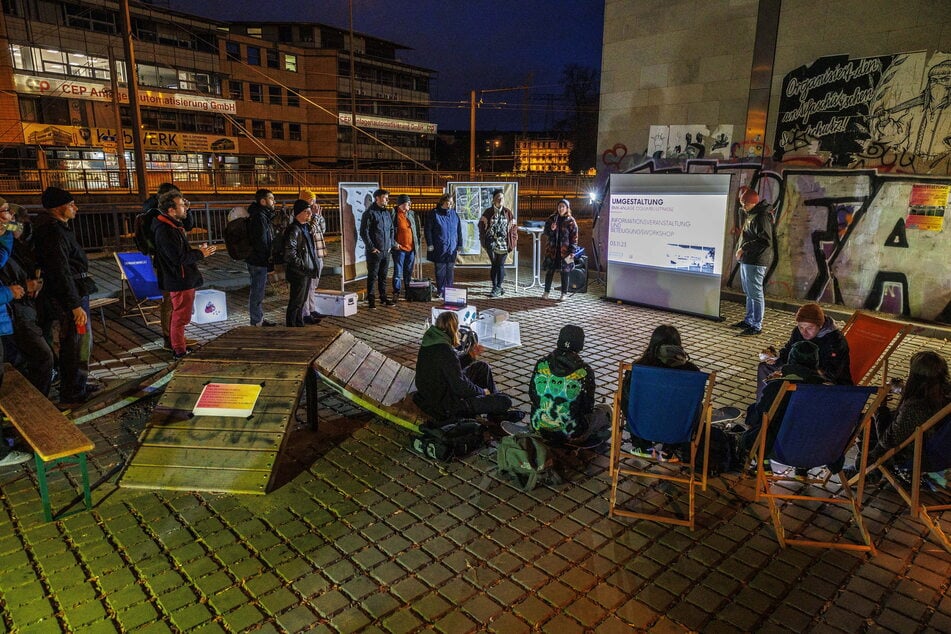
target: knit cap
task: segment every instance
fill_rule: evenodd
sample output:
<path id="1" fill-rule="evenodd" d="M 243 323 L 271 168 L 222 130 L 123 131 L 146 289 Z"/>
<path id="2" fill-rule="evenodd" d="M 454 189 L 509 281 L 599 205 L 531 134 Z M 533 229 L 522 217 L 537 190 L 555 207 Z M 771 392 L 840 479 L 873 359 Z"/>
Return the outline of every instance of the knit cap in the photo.
<path id="1" fill-rule="evenodd" d="M 403 205 L 403 204 L 412 202 L 411 201 L 411 199 L 409 195 L 403 194 L 398 196 L 397 201 L 397 206 Z"/>
<path id="2" fill-rule="evenodd" d="M 304 189 L 300 191 L 298 198 L 309 202 L 315 199 L 316 197 L 312 191 L 307 189 Z"/>
<path id="3" fill-rule="evenodd" d="M 46 210 L 51 210 L 74 201 L 73 196 L 68 192 L 58 187 L 50 186 L 42 193 L 41 200 L 42 205 Z"/>
<path id="4" fill-rule="evenodd" d="M 814 369 L 818 367 L 819 361 L 819 349 L 817 345 L 811 341 L 804 340 L 796 343 L 791 347 L 788 358 L 789 363 L 803 366 Z"/>
<path id="5" fill-rule="evenodd" d="M 311 203 L 309 199 L 299 199 L 294 202 L 293 208 L 293 213 L 295 216 L 304 211 L 310 208 Z"/>
<path id="6" fill-rule="evenodd" d="M 823 309 L 820 305 L 813 303 L 804 304 L 796 313 L 795 320 L 797 323 L 802 322 L 811 323 L 821 327 L 825 322 L 825 317 Z"/>

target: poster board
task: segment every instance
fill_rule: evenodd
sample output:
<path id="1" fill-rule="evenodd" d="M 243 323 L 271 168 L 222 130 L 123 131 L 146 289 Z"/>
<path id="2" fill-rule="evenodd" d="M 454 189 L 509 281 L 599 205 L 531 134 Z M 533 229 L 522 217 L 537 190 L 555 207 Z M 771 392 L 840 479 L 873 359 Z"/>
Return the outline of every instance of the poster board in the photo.
<path id="1" fill-rule="evenodd" d="M 487 267 L 491 265 L 489 258 L 480 241 L 478 223 L 484 211 L 492 205 L 492 192 L 497 189 L 503 189 L 503 206 L 512 210 L 514 221 L 518 223 L 518 182 L 448 182 L 447 191 L 455 197 L 456 208 L 462 226 L 463 236 L 463 244 L 457 258 L 457 266 Z M 506 268 L 517 267 L 517 249 L 508 255 L 505 264 Z"/>
<path id="2" fill-rule="evenodd" d="M 726 217 L 730 202 L 730 174 L 613 174 L 610 178 L 608 217 L 607 296 L 613 299 L 714 318 L 719 318 Z"/>
<path id="3" fill-rule="evenodd" d="M 375 182 L 358 183 L 352 182 L 338 183 L 341 236 L 342 273 L 341 280 L 341 290 L 345 290 L 346 283 L 366 278 L 365 252 L 363 243 L 359 236 L 359 226 L 364 211 L 374 202 L 373 192 L 381 187 Z"/>

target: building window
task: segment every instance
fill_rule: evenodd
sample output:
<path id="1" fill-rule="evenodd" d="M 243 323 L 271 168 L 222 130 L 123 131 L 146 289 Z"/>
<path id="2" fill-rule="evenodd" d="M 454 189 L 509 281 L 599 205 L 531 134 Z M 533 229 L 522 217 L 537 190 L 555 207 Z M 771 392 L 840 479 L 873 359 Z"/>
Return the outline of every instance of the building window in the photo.
<path id="1" fill-rule="evenodd" d="M 282 90 L 280 86 L 268 86 L 269 99 L 269 103 L 273 105 L 282 105 Z"/>
<path id="2" fill-rule="evenodd" d="M 146 64 L 137 64 L 140 85 L 164 88 L 177 88 L 179 83 L 178 72 L 174 69 Z"/>
<path id="3" fill-rule="evenodd" d="M 107 80 L 111 79 L 108 58 L 91 56 L 82 53 L 65 52 L 47 48 L 38 48 L 11 44 L 10 48 L 14 67 L 20 70 L 27 70 L 48 73 Z M 125 82 L 125 69 L 124 62 L 116 61 L 118 82 Z"/>
<path id="4" fill-rule="evenodd" d="M 261 120 L 256 120 L 254 118 L 251 122 L 251 136 L 258 138 L 265 138 L 265 121 Z"/>
<path id="5" fill-rule="evenodd" d="M 278 50 L 272 49 L 267 49 L 266 53 L 267 63 L 268 68 L 274 68 L 276 69 L 280 67 L 279 61 L 280 55 Z"/>
<path id="6" fill-rule="evenodd" d="M 248 27 L 246 31 L 248 36 L 256 38 L 261 39 L 263 35 L 262 27 Z"/>
<path id="7" fill-rule="evenodd" d="M 110 11 L 72 4 L 63 4 L 64 22 L 67 26 L 88 31 L 111 34 L 117 34 L 118 30 L 116 25 L 117 13 Z"/>
<path id="8" fill-rule="evenodd" d="M 300 107 L 300 96 L 295 89 L 288 89 L 287 94 L 287 106 L 292 107 Z"/>
<path id="9" fill-rule="evenodd" d="M 226 47 L 227 59 L 234 61 L 241 61 L 240 44 L 236 42 L 228 41 L 226 43 Z"/>
<path id="10" fill-rule="evenodd" d="M 293 72 L 297 72 L 297 56 L 295 55 L 285 54 L 284 59 L 284 66 L 285 70 Z"/>
<path id="11" fill-rule="evenodd" d="M 262 84 L 250 83 L 249 86 L 249 97 L 250 101 L 257 102 L 263 102 L 263 93 Z"/>
<path id="12" fill-rule="evenodd" d="M 288 139 L 292 141 L 301 141 L 302 139 L 301 124 L 297 123 L 288 123 Z"/>
<path id="13" fill-rule="evenodd" d="M 244 98 L 243 82 L 235 80 L 229 80 L 229 95 L 231 99 L 236 100 L 243 100 Z"/>
<path id="14" fill-rule="evenodd" d="M 284 139 L 284 126 L 283 122 L 277 122 L 271 121 L 271 139 Z"/>
<path id="15" fill-rule="evenodd" d="M 247 46 L 247 62 L 249 65 L 260 66 L 261 64 L 261 51 L 260 47 L 251 46 Z"/>

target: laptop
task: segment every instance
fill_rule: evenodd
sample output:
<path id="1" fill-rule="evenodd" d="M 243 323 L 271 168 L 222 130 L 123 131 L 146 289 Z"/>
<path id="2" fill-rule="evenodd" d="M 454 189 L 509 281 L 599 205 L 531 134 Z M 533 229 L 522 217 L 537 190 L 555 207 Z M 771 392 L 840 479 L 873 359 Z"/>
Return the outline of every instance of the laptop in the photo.
<path id="1" fill-rule="evenodd" d="M 467 289 L 463 288 L 447 287 L 444 288 L 444 302 L 441 308 L 444 310 L 458 310 L 464 308 L 468 305 L 467 293 Z"/>

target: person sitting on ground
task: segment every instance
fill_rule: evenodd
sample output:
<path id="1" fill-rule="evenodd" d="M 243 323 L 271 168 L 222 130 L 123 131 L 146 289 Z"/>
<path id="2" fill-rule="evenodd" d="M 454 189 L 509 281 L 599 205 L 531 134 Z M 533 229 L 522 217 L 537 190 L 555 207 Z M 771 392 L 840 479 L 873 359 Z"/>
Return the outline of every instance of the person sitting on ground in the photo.
<path id="1" fill-rule="evenodd" d="M 819 369 L 821 361 L 821 350 L 814 341 L 801 340 L 791 346 L 787 356 L 787 361 L 780 369 L 776 376 L 771 377 L 766 383 L 761 398 L 748 407 L 745 424 L 747 429 L 740 439 L 741 459 L 745 458 L 755 445 L 762 427 L 763 415 L 769 412 L 783 384 L 787 382 L 795 383 L 818 384 L 829 383 Z M 771 425 L 767 432 L 765 455 L 768 457 L 779 430 L 779 425 Z M 782 419 L 788 402 L 788 396 L 778 408 L 772 420 L 778 421 Z"/>
<path id="2" fill-rule="evenodd" d="M 678 330 L 673 325 L 660 325 L 653 331 L 646 351 L 632 364 L 691 371 L 700 371 L 696 365 L 689 361 L 689 357 L 682 347 L 682 341 Z M 655 447 L 655 443 L 650 440 L 637 437 L 632 434 L 631 441 L 633 452 L 638 455 L 656 457 L 673 461 L 679 460 L 675 454 L 682 453 L 685 447 L 680 445 L 667 448 L 663 447 Z M 622 411 L 627 417 L 628 399 L 631 379 L 629 372 L 624 375 L 621 404 Z"/>
<path id="3" fill-rule="evenodd" d="M 821 306 L 815 303 L 806 303 L 798 310 L 795 317 L 796 327 L 792 332 L 788 341 L 778 354 L 773 354 L 771 350 L 763 355 L 767 357 L 759 364 L 757 372 L 757 399 L 761 399 L 766 379 L 773 375 L 786 363 L 792 346 L 801 341 L 812 341 L 818 346 L 819 352 L 818 371 L 830 382 L 840 385 L 853 385 L 850 370 L 850 359 L 848 343 L 832 318 L 826 316 Z"/>
<path id="4" fill-rule="evenodd" d="M 581 359 L 580 353 L 584 346 L 585 334 L 581 327 L 569 324 L 561 328 L 556 349 L 538 361 L 535 365 L 529 385 L 529 394 L 532 405 L 530 422 L 532 429 L 553 445 L 581 439 L 602 436 L 605 429 L 609 429 L 611 418 L 611 406 L 595 403 L 596 378 L 592 367 Z"/>
<path id="5" fill-rule="evenodd" d="M 456 419 L 486 415 L 494 422 L 498 423 L 502 420 L 520 420 L 524 413 L 512 409 L 512 398 L 496 389 L 491 368 L 487 362 L 477 360 L 484 350 L 483 346 L 477 343 L 461 353 L 455 349 L 460 343 L 458 314 L 448 311 L 440 314 L 433 325 L 425 332 L 418 354 L 416 369 L 416 392 L 413 398 L 422 411 L 438 423 L 449 422 Z"/>

